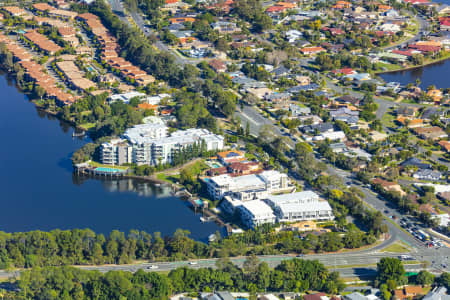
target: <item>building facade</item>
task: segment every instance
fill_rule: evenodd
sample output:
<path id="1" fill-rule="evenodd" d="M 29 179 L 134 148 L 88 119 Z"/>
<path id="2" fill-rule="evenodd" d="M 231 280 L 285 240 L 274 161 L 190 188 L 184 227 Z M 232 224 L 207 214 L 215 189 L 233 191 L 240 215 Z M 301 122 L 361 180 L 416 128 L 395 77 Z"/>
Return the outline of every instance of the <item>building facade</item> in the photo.
<path id="1" fill-rule="evenodd" d="M 289 180 L 287 175 L 279 172 L 271 170 L 272 171 L 264 171 L 260 174 L 256 174 L 233 177 L 228 174 L 225 174 L 205 179 L 208 189 L 208 191 L 212 198 L 217 200 L 222 198 L 227 195 L 231 195 L 242 201 L 246 201 L 264 198 L 267 194 L 288 189 Z"/>
<path id="2" fill-rule="evenodd" d="M 238 208 L 241 218 L 241 220 L 247 227 L 252 228 L 259 226 L 263 224 L 275 224 L 276 218 L 271 208 L 267 204 L 260 200 L 253 200 L 251 201 L 243 202 Z"/>
<path id="3" fill-rule="evenodd" d="M 270 206 L 271 206 L 279 222 L 291 222 L 313 220 L 333 220 L 334 216 L 331 207 L 327 201 L 321 201 L 318 195 L 312 191 L 303 191 L 295 193 L 270 196 L 264 201 Z"/>
<path id="4" fill-rule="evenodd" d="M 129 129 L 124 133 L 123 138 L 120 143 L 116 142 L 112 142 L 102 144 L 101 151 L 101 162 L 104 164 L 112 164 L 135 163 L 138 165 L 155 165 L 168 163 L 172 163 L 175 155 L 179 150 L 195 145 L 202 146 L 208 151 L 224 149 L 224 137 L 213 134 L 205 129 L 192 129 L 175 131 L 169 137 L 167 125 L 161 124 L 150 123 L 146 124 L 137 125 Z"/>

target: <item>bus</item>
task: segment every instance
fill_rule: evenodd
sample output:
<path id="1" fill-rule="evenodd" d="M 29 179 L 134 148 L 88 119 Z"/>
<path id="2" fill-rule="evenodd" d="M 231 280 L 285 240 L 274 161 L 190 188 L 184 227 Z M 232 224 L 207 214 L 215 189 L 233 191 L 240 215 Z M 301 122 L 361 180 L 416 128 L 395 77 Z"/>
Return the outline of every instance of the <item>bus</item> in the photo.
<path id="1" fill-rule="evenodd" d="M 422 241 L 430 241 L 430 235 L 429 235 L 423 231 L 422 230 L 418 230 L 418 233 Z"/>

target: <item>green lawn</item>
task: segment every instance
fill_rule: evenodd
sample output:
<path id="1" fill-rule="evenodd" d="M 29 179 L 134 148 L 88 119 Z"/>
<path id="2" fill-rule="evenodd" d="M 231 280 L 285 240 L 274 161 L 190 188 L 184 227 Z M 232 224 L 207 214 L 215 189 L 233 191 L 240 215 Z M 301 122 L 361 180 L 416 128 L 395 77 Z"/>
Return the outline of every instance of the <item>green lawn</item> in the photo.
<path id="1" fill-rule="evenodd" d="M 87 131 L 88 130 L 96 126 L 96 123 L 85 123 L 78 126 Z"/>
<path id="2" fill-rule="evenodd" d="M 395 122 L 394 122 L 396 118 L 393 113 L 392 110 L 388 110 L 383 116 L 381 121 L 384 126 L 392 128 L 395 128 L 396 126 Z"/>
<path id="3" fill-rule="evenodd" d="M 180 175 L 176 174 L 177 175 L 167 175 L 163 173 L 159 173 L 155 175 L 158 180 L 161 180 L 170 183 L 175 183 L 179 181 Z"/>
<path id="4" fill-rule="evenodd" d="M 99 167 L 112 168 L 116 169 L 125 170 L 129 168 L 126 166 L 120 166 L 116 165 L 112 166 L 113 165 L 107 165 L 99 163 L 100 162 L 91 161 L 89 164 L 90 166 L 95 167 Z"/>
<path id="5" fill-rule="evenodd" d="M 400 241 L 395 242 L 397 243 L 392 244 L 385 248 L 381 250 L 381 252 L 385 252 L 400 253 L 410 252 L 411 249 L 404 243 Z"/>
<path id="6" fill-rule="evenodd" d="M 378 62 L 376 65 L 377 69 L 379 69 L 385 71 L 391 71 L 398 70 L 402 68 L 401 66 L 395 64 L 391 64 Z"/>

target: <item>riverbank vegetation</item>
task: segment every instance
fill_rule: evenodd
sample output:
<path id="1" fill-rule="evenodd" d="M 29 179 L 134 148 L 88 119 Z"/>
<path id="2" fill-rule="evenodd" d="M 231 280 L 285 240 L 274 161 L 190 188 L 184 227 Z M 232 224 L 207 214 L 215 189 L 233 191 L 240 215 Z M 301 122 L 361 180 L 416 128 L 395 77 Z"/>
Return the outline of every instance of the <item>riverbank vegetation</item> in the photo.
<path id="1" fill-rule="evenodd" d="M 295 259 L 284 261 L 274 269 L 269 268 L 268 264 L 264 262 L 260 263 L 256 257 L 250 257 L 244 262 L 244 266 L 241 268 L 226 260 L 218 261 L 217 268 L 202 268 L 198 269 L 180 268 L 171 271 L 167 274 L 151 272 L 146 272 L 139 270 L 135 273 L 120 271 L 110 271 L 105 274 L 95 271 L 88 271 L 70 267 L 48 267 L 42 269 L 38 268 L 22 273 L 17 283 L 19 289 L 6 295 L 7 299 L 119 299 L 129 299 L 164 300 L 174 293 L 185 292 L 197 293 L 201 291 L 208 292 L 219 290 L 250 292 L 253 296 L 256 292 L 275 291 L 282 291 L 303 292 L 309 290 L 313 290 L 336 294 L 345 287 L 337 272 L 330 273 L 318 260 L 310 261 Z"/>
<path id="2" fill-rule="evenodd" d="M 250 255 L 255 254 L 259 255 L 297 253 L 317 253 L 338 251 L 345 248 L 353 249 L 374 243 L 376 239 L 372 233 L 365 234 L 352 225 L 346 225 L 344 233 L 330 232 L 318 236 L 311 234 L 299 235 L 290 231 L 275 232 L 271 226 L 265 226 L 227 237 L 221 238 L 219 233 L 216 233 L 216 241 L 207 244 L 191 239 L 188 231 L 179 229 L 171 236 L 163 237 L 158 231 L 152 235 L 143 231 L 132 230 L 127 234 L 117 231 L 112 231 L 109 236 L 95 233 L 89 229 L 55 230 L 48 232 L 37 231 L 13 233 L 0 232 L 0 269 L 19 268 L 28 268 L 48 266 L 73 265 L 126 264 L 137 260 L 160 261 L 171 261 L 197 258 L 228 257 Z"/>

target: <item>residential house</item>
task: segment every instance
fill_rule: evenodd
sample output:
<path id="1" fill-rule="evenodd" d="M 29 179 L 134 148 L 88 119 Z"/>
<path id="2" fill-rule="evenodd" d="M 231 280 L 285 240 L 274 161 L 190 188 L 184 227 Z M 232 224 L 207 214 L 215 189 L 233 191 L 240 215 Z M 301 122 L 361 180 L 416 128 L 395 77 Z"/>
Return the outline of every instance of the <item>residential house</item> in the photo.
<path id="1" fill-rule="evenodd" d="M 312 294 L 307 294 L 303 295 L 303 299 L 306 300 L 329 300 L 330 298 L 324 293 L 316 293 Z"/>
<path id="2" fill-rule="evenodd" d="M 321 47 L 306 47 L 299 50 L 305 55 L 315 55 L 321 52 L 327 51 L 323 48 Z"/>
<path id="3" fill-rule="evenodd" d="M 442 149 L 448 153 L 450 153 L 450 143 L 449 141 L 441 140 L 438 144 L 440 145 Z"/>
<path id="4" fill-rule="evenodd" d="M 0 8 L 5 11 L 9 14 L 14 17 L 22 17 L 27 15 L 28 14 L 25 9 L 15 6 L 4 6 Z"/>
<path id="5" fill-rule="evenodd" d="M 361 99 L 348 95 L 342 95 L 344 96 L 337 97 L 335 100 L 335 102 L 338 102 L 344 104 L 350 104 L 354 106 L 359 106 L 361 102 Z"/>
<path id="6" fill-rule="evenodd" d="M 276 92 L 269 94 L 265 94 L 264 99 L 271 102 L 281 102 L 290 99 L 291 95 L 290 93 L 286 92 Z"/>
<path id="7" fill-rule="evenodd" d="M 428 139 L 435 140 L 445 138 L 447 137 L 447 134 L 441 128 L 436 126 L 431 126 L 433 127 L 426 127 L 414 128 L 414 132 L 419 136 L 424 139 Z"/>
<path id="8" fill-rule="evenodd" d="M 350 109 L 346 107 L 342 107 L 336 110 L 330 110 L 330 116 L 331 116 L 333 120 L 337 120 L 342 121 L 350 125 L 356 125 L 359 119 L 359 112 L 357 111 L 350 110 Z"/>
<path id="9" fill-rule="evenodd" d="M 401 196 L 405 196 L 406 194 L 402 189 L 400 185 L 394 182 L 387 181 L 380 178 L 376 178 L 372 180 L 372 182 L 373 184 L 381 186 L 381 187 L 383 190 L 392 192 L 396 192 L 400 193 Z"/>
<path id="10" fill-rule="evenodd" d="M 211 24 L 211 25 L 213 29 L 218 31 L 221 33 L 234 33 L 241 30 L 236 26 L 236 23 L 232 22 L 220 21 L 218 21 Z"/>
<path id="11" fill-rule="evenodd" d="M 310 125 L 302 127 L 301 130 L 305 133 L 313 134 L 316 133 L 320 133 L 333 132 L 334 130 L 334 125 L 331 123 L 319 123 L 321 124 Z"/>
<path id="12" fill-rule="evenodd" d="M 419 169 L 418 171 L 413 174 L 413 177 L 420 180 L 427 180 L 436 181 L 440 180 L 442 176 L 441 172 L 428 169 Z"/>
<path id="13" fill-rule="evenodd" d="M 419 169 L 431 169 L 431 164 L 425 163 L 423 163 L 420 159 L 415 157 L 411 157 L 400 164 L 401 167 L 415 167 Z"/>
<path id="14" fill-rule="evenodd" d="M 416 115 L 417 111 L 417 109 L 416 107 L 408 106 L 401 106 L 397 108 L 396 111 L 397 116 L 401 116 L 407 118 L 412 118 Z"/>
<path id="15" fill-rule="evenodd" d="M 297 30 L 291 30 L 293 29 L 286 31 L 286 38 L 289 43 L 294 43 L 298 40 L 302 38 L 303 34 L 303 33 Z"/>
<path id="16" fill-rule="evenodd" d="M 226 64 L 222 61 L 217 59 L 213 59 L 209 61 L 208 64 L 213 70 L 219 73 L 225 72 L 227 69 Z"/>
<path id="17" fill-rule="evenodd" d="M 234 150 L 229 150 L 231 151 L 226 151 L 217 153 L 218 160 L 223 164 L 226 165 L 238 162 L 244 161 L 245 159 L 245 153 L 240 151 Z"/>
<path id="18" fill-rule="evenodd" d="M 289 74 L 290 72 L 290 70 L 283 66 L 279 66 L 281 67 L 276 68 L 271 71 L 271 74 L 276 78 L 280 78 Z"/>
<path id="19" fill-rule="evenodd" d="M 446 112 L 435 107 L 429 107 L 424 110 L 421 116 L 421 120 L 422 119 L 425 121 L 431 121 L 436 117 L 440 117 L 444 115 L 445 113 Z"/>
<path id="20" fill-rule="evenodd" d="M 289 104 L 289 110 L 292 114 L 292 116 L 308 115 L 311 113 L 311 109 L 308 107 L 303 106 L 302 108 L 301 106 L 294 104 Z"/>
<path id="21" fill-rule="evenodd" d="M 238 175 L 248 175 L 256 172 L 260 170 L 260 166 L 258 162 L 236 162 L 230 164 L 226 167 L 228 173 Z"/>
<path id="22" fill-rule="evenodd" d="M 427 96 L 431 97 L 435 103 L 440 103 L 443 97 L 443 94 L 441 90 L 437 89 L 431 89 L 427 91 Z"/>
<path id="23" fill-rule="evenodd" d="M 308 76 L 301 76 L 299 75 L 295 77 L 295 80 L 302 86 L 309 85 L 311 82 L 311 78 Z"/>
<path id="24" fill-rule="evenodd" d="M 395 290 L 394 293 L 396 299 L 401 300 L 409 299 L 414 298 L 423 294 L 423 290 L 422 286 L 405 286 L 405 287 Z"/>
<path id="25" fill-rule="evenodd" d="M 367 297 L 358 292 L 355 292 L 348 294 L 344 296 L 344 299 L 347 300 L 370 300 Z"/>

